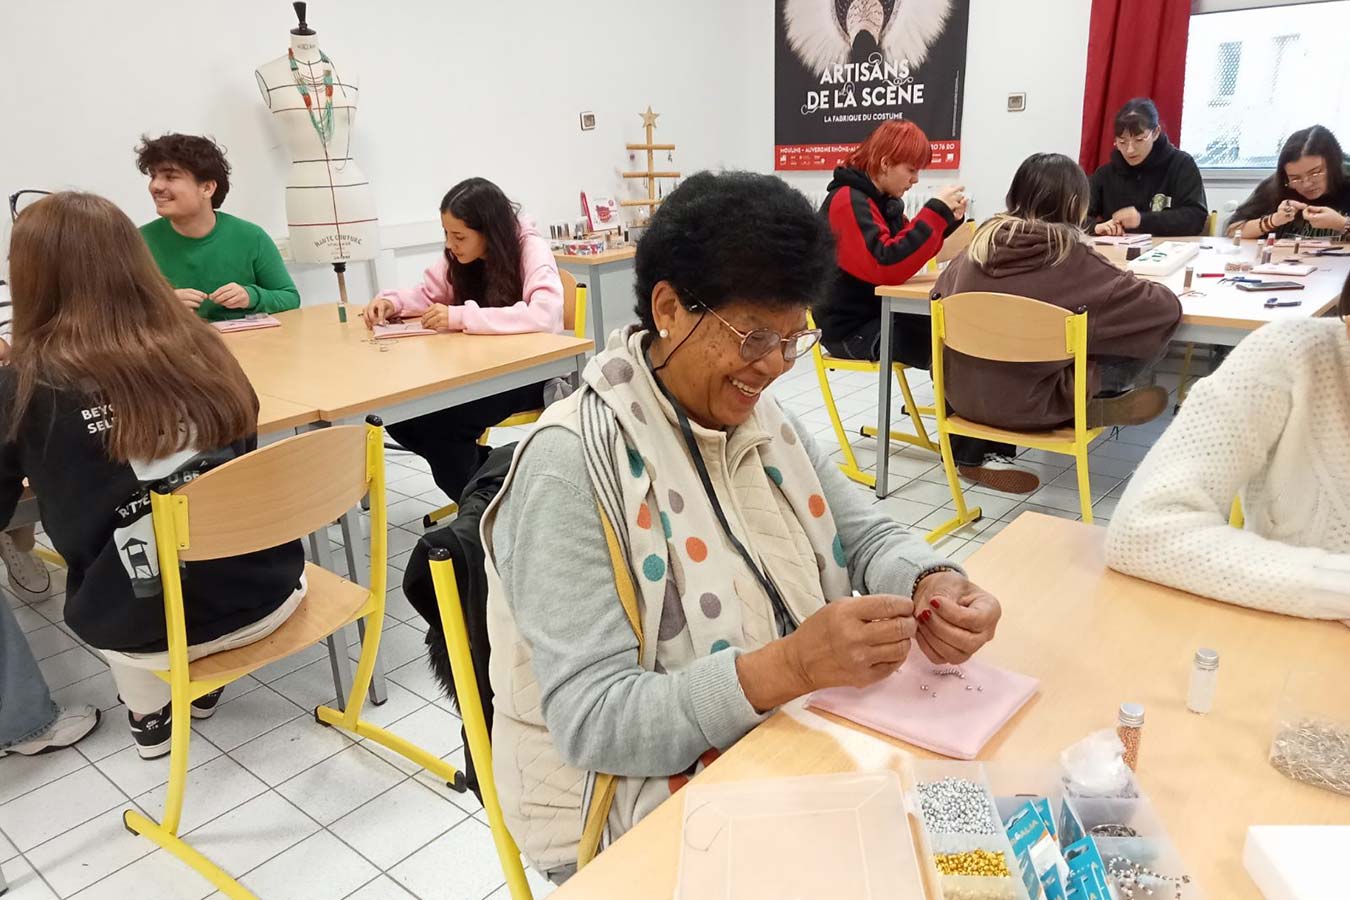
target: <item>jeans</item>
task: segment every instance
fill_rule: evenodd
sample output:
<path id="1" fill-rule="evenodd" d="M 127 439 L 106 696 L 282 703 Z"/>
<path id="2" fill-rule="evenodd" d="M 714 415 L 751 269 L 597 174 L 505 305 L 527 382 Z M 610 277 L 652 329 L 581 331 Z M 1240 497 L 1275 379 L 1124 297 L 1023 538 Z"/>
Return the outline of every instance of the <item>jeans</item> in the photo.
<path id="1" fill-rule="evenodd" d="M 892 360 L 912 368 L 930 369 L 932 360 L 931 319 L 927 316 L 915 314 L 894 314 L 892 318 Z M 821 340 L 825 350 L 836 358 L 879 360 L 881 327 L 879 317 L 854 334 L 848 335 L 839 340 Z M 990 455 L 1016 457 L 1016 448 L 1012 445 L 952 434 L 950 441 L 955 464 L 965 467 L 979 467 Z"/>
<path id="2" fill-rule="evenodd" d="M 543 407 L 543 383 L 539 383 L 494 395 L 388 426 L 387 431 L 403 448 L 427 460 L 434 481 L 450 500 L 457 502 L 467 483 L 483 462 L 487 448 L 480 447 L 477 442 L 483 432 L 515 413 Z"/>
<path id="3" fill-rule="evenodd" d="M 0 750 L 31 740 L 46 730 L 56 719 L 59 712 L 31 650 L 7 601 L 0 597 Z"/>

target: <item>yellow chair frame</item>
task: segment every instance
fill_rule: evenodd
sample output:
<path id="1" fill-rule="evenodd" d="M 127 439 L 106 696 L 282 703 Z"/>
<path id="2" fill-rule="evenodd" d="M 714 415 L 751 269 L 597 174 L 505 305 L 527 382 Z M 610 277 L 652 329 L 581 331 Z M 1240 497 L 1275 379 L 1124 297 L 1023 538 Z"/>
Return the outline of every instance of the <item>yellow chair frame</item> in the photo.
<path id="1" fill-rule="evenodd" d="M 465 789 L 465 775 L 427 751 L 360 718 L 377 657 L 385 610 L 387 549 L 387 525 L 382 428 L 378 419 L 370 416 L 367 425 L 320 429 L 289 438 L 231 461 L 167 493 L 152 491 L 150 498 L 166 615 L 169 668 L 154 673 L 170 685 L 172 729 L 168 788 L 161 822 L 130 809 L 122 816 L 128 830 L 145 836 L 198 872 L 226 896 L 238 900 L 258 899 L 179 835 L 189 759 L 190 703 L 274 661 L 299 651 L 361 619 L 366 630 L 359 662 L 344 712 L 323 705 L 314 710 L 317 723 L 338 727 L 379 744 L 430 770 L 460 792 Z M 235 556 L 284 543 L 324 528 L 368 493 L 371 499 L 370 590 L 307 562 L 308 593 L 298 608 L 276 632 L 259 642 L 189 662 L 180 562 Z"/>
<path id="2" fill-rule="evenodd" d="M 495 785 L 490 739 L 477 682 L 459 593 L 450 554 L 445 548 L 436 547 L 428 550 L 429 565 L 456 691 L 456 695 L 468 743 L 467 751 L 474 764 L 485 811 L 504 876 L 513 900 L 532 900 L 532 894 L 523 869 L 519 850 L 504 821 Z"/>
<path id="3" fill-rule="evenodd" d="M 839 468 L 850 480 L 875 488 L 876 475 L 862 470 L 857 461 L 854 449 L 844 428 L 828 377 L 828 371 L 853 371 L 880 374 L 880 362 L 841 358 L 824 353 L 818 341 L 812 350 L 813 362 L 826 408 L 844 459 Z M 939 450 L 928 435 L 921 416 L 934 413 L 934 408 L 916 405 L 906 374 L 907 366 L 901 363 L 894 363 L 892 367 L 904 400 L 904 408 L 915 428 L 915 433 L 895 431 L 890 432 L 890 440 L 912 445 L 935 453 Z M 863 426 L 859 431 L 860 437 L 876 437 L 877 429 L 873 426 Z M 808 313 L 808 327 L 816 328 L 813 317 Z"/>
<path id="4" fill-rule="evenodd" d="M 1087 427 L 1087 312 L 1077 314 L 1041 301 L 1010 294 L 973 292 L 954 295 L 932 302 L 933 376 L 938 431 L 944 468 L 957 514 L 925 536 L 930 543 L 982 517 L 982 509 L 967 507 L 950 447 L 950 437 L 954 434 L 1018 445 L 1075 457 L 1082 520 L 1090 525 L 1093 521 L 1088 452 L 1090 443 L 1105 429 Z M 947 347 L 969 356 L 1004 362 L 1047 362 L 1072 360 L 1074 369 L 1074 420 L 1072 426 L 1043 432 L 1022 432 L 982 425 L 947 413 L 944 354 Z"/>
<path id="5" fill-rule="evenodd" d="M 564 289 L 564 328 L 569 330 L 577 337 L 584 337 L 586 333 L 587 309 L 587 286 L 583 283 L 579 284 L 570 272 L 559 270 Z M 494 426 L 502 428 L 531 424 L 537 421 L 543 412 L 543 408 L 516 413 Z M 453 499 L 448 504 L 425 515 L 423 519 L 423 528 L 430 528 L 457 511 L 457 501 Z M 480 436 L 479 444 L 486 447 L 490 428 Z"/>

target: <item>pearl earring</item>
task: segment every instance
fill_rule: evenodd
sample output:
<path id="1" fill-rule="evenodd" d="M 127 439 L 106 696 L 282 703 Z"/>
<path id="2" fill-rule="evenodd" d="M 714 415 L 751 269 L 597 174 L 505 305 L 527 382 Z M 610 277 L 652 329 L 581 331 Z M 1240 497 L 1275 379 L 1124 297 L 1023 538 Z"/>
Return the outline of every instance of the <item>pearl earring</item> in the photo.
<path id="1" fill-rule="evenodd" d="M 660 337 L 664 339 L 669 337 L 669 329 L 660 329 L 658 333 Z"/>

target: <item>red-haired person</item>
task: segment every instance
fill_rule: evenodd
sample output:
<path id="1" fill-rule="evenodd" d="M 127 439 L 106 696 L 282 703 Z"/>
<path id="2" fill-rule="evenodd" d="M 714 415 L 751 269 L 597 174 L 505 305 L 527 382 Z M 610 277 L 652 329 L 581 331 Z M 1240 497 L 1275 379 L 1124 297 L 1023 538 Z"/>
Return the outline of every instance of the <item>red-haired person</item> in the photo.
<path id="1" fill-rule="evenodd" d="M 967 204 L 963 186 L 945 185 L 910 219 L 905 213 L 903 196 L 918 180 L 919 173 L 931 158 L 931 148 L 925 133 L 912 122 L 896 119 L 881 124 L 835 171 L 822 210 L 836 238 L 837 274 L 827 295 L 812 308 L 816 324 L 822 331 L 822 345 L 833 355 L 845 358 L 879 360 L 880 309 L 876 286 L 905 283 L 938 255 L 945 239 L 963 223 Z M 966 477 L 997 490 L 1026 494 L 1040 485 L 1036 474 L 1012 466 L 1015 447 L 956 436 L 952 437 L 952 452 Z M 891 318 L 893 360 L 915 368 L 931 368 L 931 326 L 928 316 L 899 313 Z"/>

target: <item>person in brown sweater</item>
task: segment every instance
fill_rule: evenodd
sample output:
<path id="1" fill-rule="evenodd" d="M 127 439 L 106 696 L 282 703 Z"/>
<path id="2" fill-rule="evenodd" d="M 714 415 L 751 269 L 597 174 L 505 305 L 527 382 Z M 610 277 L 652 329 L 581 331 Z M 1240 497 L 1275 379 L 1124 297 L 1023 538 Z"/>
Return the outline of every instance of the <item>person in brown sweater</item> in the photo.
<path id="1" fill-rule="evenodd" d="M 943 297 L 965 292 L 996 292 L 1025 296 L 1078 312 L 1087 311 L 1089 367 L 1088 427 L 1144 423 L 1158 416 L 1167 405 L 1167 392 L 1161 387 L 1135 387 L 1164 353 L 1182 315 L 1181 303 L 1167 287 L 1141 278 L 1116 266 L 1091 248 L 1081 234 L 1089 203 L 1089 182 L 1079 165 L 1064 155 L 1040 153 L 1025 159 L 1015 175 L 1007 197 L 1007 210 L 980 225 L 967 254 L 953 261 L 938 279 L 935 292 Z M 946 350 L 947 403 L 959 415 L 991 426 L 1022 430 L 1051 429 L 1073 421 L 1073 361 L 1045 363 L 1007 363 L 982 360 Z"/>

